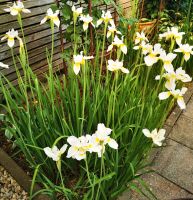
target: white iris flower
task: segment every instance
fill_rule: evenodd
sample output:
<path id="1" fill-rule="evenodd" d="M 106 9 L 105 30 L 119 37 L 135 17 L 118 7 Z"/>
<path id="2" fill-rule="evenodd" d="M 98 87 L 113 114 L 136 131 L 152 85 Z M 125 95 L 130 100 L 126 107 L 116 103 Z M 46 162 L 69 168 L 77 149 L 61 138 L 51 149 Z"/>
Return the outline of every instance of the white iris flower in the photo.
<path id="1" fill-rule="evenodd" d="M 163 92 L 159 94 L 159 98 L 160 100 L 164 100 L 168 98 L 172 95 L 176 100 L 177 98 L 177 102 L 179 106 L 181 109 L 185 109 L 186 107 L 184 100 L 183 95 L 186 93 L 187 89 L 188 88 L 184 87 L 180 90 L 181 89 L 176 89 L 170 90 L 166 92 Z M 168 89 L 170 89 L 169 87 Z"/>
<path id="2" fill-rule="evenodd" d="M 102 155 L 105 151 L 105 145 L 108 144 L 111 148 L 116 149 L 118 149 L 118 143 L 108 135 L 112 134 L 110 133 L 113 131 L 109 128 L 105 127 L 105 125 L 101 123 L 99 123 L 97 127 L 97 131 L 93 134 L 91 138 L 91 142 L 93 145 L 92 151 L 97 152 L 99 157 L 103 156 Z"/>
<path id="3" fill-rule="evenodd" d="M 108 26 L 107 38 L 111 37 L 109 36 L 116 34 L 114 33 L 121 35 L 121 32 L 117 30 L 115 25 L 114 22 L 110 25 L 112 26 Z"/>
<path id="4" fill-rule="evenodd" d="M 83 10 L 83 9 L 84 8 L 80 7 L 76 9 L 76 8 L 73 4 L 72 8 L 73 14 L 76 18 L 82 14 Z"/>
<path id="5" fill-rule="evenodd" d="M 17 38 L 19 40 L 20 44 L 23 44 L 20 37 L 18 35 L 18 31 L 15 31 L 14 29 L 10 29 L 12 30 L 9 30 L 1 40 L 2 41 L 7 39 L 7 43 L 10 48 L 12 48 L 14 46 L 15 42 L 15 38 Z"/>
<path id="6" fill-rule="evenodd" d="M 160 59 L 159 58 L 158 56 L 162 53 L 163 53 L 164 50 L 161 48 L 161 44 L 157 43 L 159 44 L 155 44 L 152 51 L 144 58 L 145 62 L 147 66 L 151 66 L 156 63 L 158 63 L 156 62 Z"/>
<path id="7" fill-rule="evenodd" d="M 185 70 L 182 69 L 182 67 L 179 68 L 175 70 L 177 71 L 170 71 L 166 73 L 164 73 L 162 77 L 163 77 L 167 80 L 165 84 L 165 87 L 169 90 L 175 90 L 176 86 L 176 81 L 181 81 L 185 83 L 187 82 L 191 82 L 192 80 L 192 78 L 187 74 L 186 74 Z M 156 80 L 160 80 L 160 75 L 155 77 Z"/>
<path id="8" fill-rule="evenodd" d="M 112 26 L 114 23 L 114 22 L 112 18 L 112 16 L 110 12 L 111 11 L 104 12 L 106 11 L 102 11 L 102 16 L 101 17 L 97 22 L 97 27 L 103 23 L 104 22 L 106 24 L 110 23 Z"/>
<path id="9" fill-rule="evenodd" d="M 108 60 L 107 70 L 108 69 L 110 71 L 116 71 L 120 70 L 124 73 L 128 74 L 129 72 L 129 70 L 123 67 L 123 62 L 121 62 L 118 60 L 114 61 L 112 60 Z"/>
<path id="10" fill-rule="evenodd" d="M 139 46 L 134 46 L 133 48 L 134 50 L 138 50 L 141 49 L 142 50 L 142 54 L 144 55 L 148 55 L 147 54 L 152 52 L 153 48 L 153 46 L 148 43 L 147 42 L 147 45 L 145 41 L 142 41 L 141 44 L 137 45 Z"/>
<path id="11" fill-rule="evenodd" d="M 173 51 L 178 52 L 180 52 L 184 54 L 184 58 L 186 62 L 187 61 L 190 59 L 190 55 L 193 55 L 193 49 L 192 51 L 193 47 L 193 46 L 191 46 L 188 44 L 183 44 L 179 45 L 179 48 Z"/>
<path id="12" fill-rule="evenodd" d="M 164 50 L 162 53 L 161 51 L 160 58 L 163 62 L 164 64 L 164 66 L 163 66 L 166 71 L 171 72 L 174 70 L 172 63 L 172 62 L 176 57 L 178 55 L 171 53 L 166 54 L 166 53 Z"/>
<path id="13" fill-rule="evenodd" d="M 93 19 L 89 14 L 87 15 L 82 15 L 80 16 L 80 20 L 83 21 L 83 28 L 85 32 L 88 28 L 89 24 L 89 23 L 94 27 L 96 26 L 92 23 Z"/>
<path id="14" fill-rule="evenodd" d="M 82 136 L 78 138 L 74 136 L 72 136 L 68 137 L 67 141 L 71 146 L 68 150 L 67 158 L 71 158 L 79 160 L 85 159 L 86 157 L 86 152 L 90 152 L 90 153 L 92 152 L 92 148 L 93 146 L 90 141 L 91 141 L 91 136 L 89 135 L 85 135 L 87 136 Z"/>
<path id="15" fill-rule="evenodd" d="M 81 52 L 80 55 L 75 55 L 73 56 L 74 64 L 73 69 L 75 74 L 77 75 L 80 71 L 81 64 L 82 65 L 86 64 L 85 63 L 85 60 L 93 59 L 95 57 L 91 56 L 83 56 L 83 52 Z"/>
<path id="16" fill-rule="evenodd" d="M 163 146 L 162 145 L 163 140 L 165 140 L 165 135 L 166 131 L 165 129 L 161 129 L 157 131 L 157 129 L 155 129 L 151 132 L 147 129 L 143 129 L 142 131 L 145 136 L 152 139 L 153 143 L 159 146 Z"/>
<path id="17" fill-rule="evenodd" d="M 44 151 L 46 155 L 50 158 L 51 158 L 55 161 L 57 162 L 58 161 L 61 159 L 62 154 L 64 154 L 65 150 L 66 152 L 67 146 L 66 144 L 62 146 L 61 149 L 58 149 L 57 146 L 53 146 L 52 148 L 48 147 L 44 148 Z"/>
<path id="18" fill-rule="evenodd" d="M 137 32 L 136 31 L 135 45 L 136 45 L 142 42 L 142 41 L 147 42 L 149 42 L 145 35 L 146 34 L 142 31 L 141 33 Z"/>
<path id="19" fill-rule="evenodd" d="M 117 48 L 121 49 L 121 51 L 125 54 L 127 54 L 127 47 L 123 42 L 123 36 L 121 40 L 116 36 L 115 36 L 114 40 L 110 46 L 108 47 L 107 52 L 111 51 L 115 45 L 116 47 L 117 45 Z"/>
<path id="20" fill-rule="evenodd" d="M 26 13 L 30 13 L 32 12 L 28 9 L 25 9 L 23 3 L 20 1 L 16 1 L 18 2 L 14 2 L 13 4 L 14 5 L 8 8 L 4 9 L 4 11 L 9 12 L 10 12 L 11 15 L 15 16 L 21 13 L 21 12 Z"/>
<path id="21" fill-rule="evenodd" d="M 40 24 L 44 24 L 47 20 L 51 20 L 58 28 L 60 25 L 60 21 L 58 17 L 59 13 L 59 10 L 56 10 L 55 13 L 53 12 L 51 8 L 50 7 L 47 11 L 47 15 L 42 19 Z"/>
<path id="22" fill-rule="evenodd" d="M 164 33 L 159 35 L 160 39 L 165 38 L 167 40 L 172 39 L 170 40 L 174 39 L 178 45 L 180 45 L 182 41 L 182 38 L 185 33 L 183 32 L 178 32 L 178 28 L 176 27 L 172 27 L 171 29 L 169 28 L 168 27 L 167 32 Z"/>

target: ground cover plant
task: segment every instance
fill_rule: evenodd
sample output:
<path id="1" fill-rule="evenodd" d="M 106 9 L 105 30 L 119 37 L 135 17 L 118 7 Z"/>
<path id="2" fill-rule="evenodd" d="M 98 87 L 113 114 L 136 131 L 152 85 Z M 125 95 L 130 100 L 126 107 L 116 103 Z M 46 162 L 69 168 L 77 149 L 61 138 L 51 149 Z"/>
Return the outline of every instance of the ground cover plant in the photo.
<path id="1" fill-rule="evenodd" d="M 41 82 L 32 71 L 29 66 L 27 50 L 22 23 L 22 12 L 29 13 L 30 11 L 24 8 L 23 2 L 18 1 L 11 7 L 5 10 L 16 16 L 21 28 L 21 38 L 18 32 L 13 29 L 7 32 L 3 40 L 7 40 L 15 63 L 15 59 L 19 60 L 24 73 L 23 77 L 15 64 L 15 69 L 18 77 L 18 88 L 14 87 L 6 77 L 1 74 L 0 84 L 4 102 L 1 106 L 1 110 L 6 110 L 6 115 L 3 115 L 4 129 L 16 146 L 21 150 L 34 173 L 30 195 L 32 199 L 37 193 L 33 194 L 33 188 L 35 181 L 42 186 L 41 192 L 47 194 L 53 199 L 93 199 L 98 200 L 115 199 L 124 191 L 130 188 L 140 191 L 132 181 L 136 179 L 147 188 L 140 176 L 145 173 L 147 164 L 145 160 L 154 146 L 161 146 L 165 137 L 165 131 L 162 127 L 167 116 L 176 102 L 182 110 L 186 107 L 183 96 L 188 89 L 183 84 L 192 80 L 183 68 L 183 64 L 189 60 L 193 47 L 182 43 L 184 32 L 179 32 L 175 26 L 159 36 L 163 42 L 151 45 L 143 32 L 135 34 L 134 38 L 123 37 L 121 32 L 117 30 L 110 12 L 103 12 L 101 17 L 95 25 L 92 21 L 92 16 L 87 15 L 82 8 L 72 6 L 74 30 L 74 44 L 72 44 L 73 54 L 67 61 L 69 74 L 60 76 L 54 75 L 52 63 L 54 48 L 54 29 L 59 27 L 60 21 L 58 17 L 59 11 L 48 10 L 46 16 L 41 22 L 41 24 L 49 21 L 52 33 L 52 47 L 51 52 L 46 50 L 49 70 L 48 74 L 45 74 L 46 82 Z M 76 38 L 76 25 L 79 20 L 82 24 L 86 39 L 88 36 L 88 25 L 91 23 L 95 31 L 95 37 L 96 50 L 94 55 L 90 55 L 90 45 L 84 39 L 82 45 L 77 45 Z M 14 56 L 14 43 L 17 39 L 20 44 L 20 53 L 18 57 Z M 103 39 L 98 34 L 97 29 L 103 30 Z M 9 67 L 5 64 L 0 63 L 0 67 Z M 151 198 L 156 198 L 149 190 Z"/>

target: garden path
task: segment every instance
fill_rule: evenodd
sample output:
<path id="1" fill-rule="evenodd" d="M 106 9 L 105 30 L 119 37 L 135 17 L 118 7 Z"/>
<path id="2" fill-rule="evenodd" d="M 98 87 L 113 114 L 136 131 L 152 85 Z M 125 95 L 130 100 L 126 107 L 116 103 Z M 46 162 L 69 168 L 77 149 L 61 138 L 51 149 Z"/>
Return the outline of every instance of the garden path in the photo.
<path id="1" fill-rule="evenodd" d="M 155 150 L 151 158 L 153 162 L 152 166 L 155 171 L 155 173 L 148 174 L 143 177 L 145 181 L 150 187 L 153 192 L 159 200 L 188 200 L 193 199 L 193 87 L 192 83 L 189 87 L 189 90 L 185 98 L 187 105 L 186 111 L 181 111 L 177 106 L 170 115 L 165 124 L 165 128 L 167 133 L 166 145 L 163 147 Z M 148 198 L 143 197 L 133 191 L 131 196 L 129 191 L 127 192 L 119 200 L 147 200 Z"/>

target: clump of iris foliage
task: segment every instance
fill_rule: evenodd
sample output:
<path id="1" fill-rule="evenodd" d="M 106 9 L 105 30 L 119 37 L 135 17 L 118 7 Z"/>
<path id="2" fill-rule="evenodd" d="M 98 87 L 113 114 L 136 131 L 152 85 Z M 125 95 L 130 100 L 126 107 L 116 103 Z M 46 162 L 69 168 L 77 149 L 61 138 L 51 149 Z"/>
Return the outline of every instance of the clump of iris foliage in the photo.
<path id="1" fill-rule="evenodd" d="M 95 32 L 95 42 L 96 52 L 90 56 L 90 45 L 84 40 L 81 46 L 77 46 L 75 37 L 74 37 L 73 54 L 68 64 L 68 75 L 57 76 L 53 73 L 54 31 L 60 24 L 58 17 L 59 11 L 54 12 L 49 8 L 46 16 L 41 22 L 41 24 L 49 20 L 52 33 L 52 49 L 47 54 L 49 73 L 45 75 L 46 82 L 41 82 L 32 71 L 29 65 L 25 40 L 22 25 L 21 12 L 31 12 L 26 10 L 21 2 L 17 2 L 13 6 L 5 10 L 16 16 L 21 27 L 22 39 L 18 36 L 18 31 L 10 30 L 3 39 L 7 39 L 14 61 L 18 58 L 24 72 L 22 77 L 15 63 L 15 68 L 18 78 L 18 87 L 14 86 L 5 76 L 1 75 L 0 84 L 4 102 L 1 106 L 2 110 L 6 110 L 4 121 L 4 129 L 11 135 L 14 142 L 24 155 L 29 165 L 34 171 L 30 195 L 32 199 L 37 193 L 33 194 L 33 187 L 35 182 L 42 186 L 41 192 L 47 194 L 53 199 L 93 199 L 98 200 L 115 199 L 123 192 L 129 188 L 135 188 L 139 191 L 132 181 L 136 179 L 144 185 L 140 176 L 146 172 L 146 159 L 154 145 L 161 146 L 164 139 L 165 130 L 161 129 L 168 114 L 171 110 L 176 100 L 181 109 L 186 109 L 183 96 L 187 89 L 182 83 L 192 81 L 183 69 L 183 64 L 189 60 L 193 47 L 183 43 L 183 32 L 178 32 L 177 28 L 168 29 L 166 33 L 160 35 L 160 39 L 169 41 L 167 43 L 151 45 L 143 32 L 134 34 L 134 38 L 124 37 L 115 25 L 110 12 L 103 12 L 102 17 L 94 24 L 91 16 L 83 15 L 83 9 L 72 7 L 74 28 L 74 35 L 76 37 L 76 24 L 78 20 L 82 21 L 86 39 L 88 36 L 88 25 L 92 25 Z M 14 57 L 14 38 L 20 41 L 20 53 L 18 57 Z M 103 30 L 103 38 L 99 37 L 97 30 Z M 2 63 L 1 63 L 1 67 L 9 67 Z"/>

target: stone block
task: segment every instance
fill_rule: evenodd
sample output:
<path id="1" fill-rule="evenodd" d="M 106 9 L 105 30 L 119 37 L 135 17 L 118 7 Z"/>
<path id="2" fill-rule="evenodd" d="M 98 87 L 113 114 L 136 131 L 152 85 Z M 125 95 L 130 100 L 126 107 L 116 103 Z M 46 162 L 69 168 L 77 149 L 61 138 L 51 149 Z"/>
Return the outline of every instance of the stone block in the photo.
<path id="1" fill-rule="evenodd" d="M 180 117 L 174 126 L 171 132 L 169 137 L 174 140 L 188 147 L 193 149 L 193 119 L 188 118 L 185 116 L 181 115 Z"/>
<path id="2" fill-rule="evenodd" d="M 192 193 L 193 193 L 193 150 L 190 149 L 174 141 L 169 139 L 167 142 L 167 146 L 164 148 L 162 150 L 154 161 L 154 165 L 153 166 L 157 172 L 169 180 L 182 188 L 183 188 Z"/>
<path id="3" fill-rule="evenodd" d="M 153 174 L 144 175 L 143 178 L 144 180 L 150 188 L 150 189 L 157 198 L 157 199 L 162 200 L 171 200 L 175 199 L 184 198 L 188 199 L 189 198 L 193 198 L 193 195 L 184 190 L 156 173 L 151 173 Z M 132 191 L 127 191 L 118 199 L 121 200 L 148 200 L 148 198 L 137 193 L 138 192 Z M 148 195 L 147 191 L 144 189 L 143 189 L 140 187 L 145 194 Z M 151 198 L 149 199 L 153 199 L 155 198 Z"/>
<path id="4" fill-rule="evenodd" d="M 186 110 L 183 111 L 183 115 L 184 115 L 192 119 L 193 119 L 193 97 L 191 97 L 190 101 L 188 103 Z"/>

